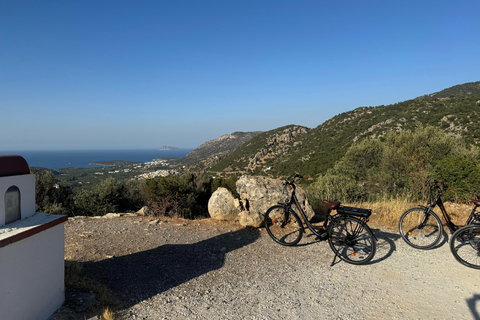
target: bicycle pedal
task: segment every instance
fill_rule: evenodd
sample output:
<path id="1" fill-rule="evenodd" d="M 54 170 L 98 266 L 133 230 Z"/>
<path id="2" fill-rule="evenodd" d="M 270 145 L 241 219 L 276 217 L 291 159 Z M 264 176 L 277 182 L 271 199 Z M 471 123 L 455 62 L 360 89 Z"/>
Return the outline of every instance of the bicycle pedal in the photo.
<path id="1" fill-rule="evenodd" d="M 320 235 L 316 237 L 316 240 L 323 241 L 328 239 L 328 235 L 327 232 L 325 232 Z"/>

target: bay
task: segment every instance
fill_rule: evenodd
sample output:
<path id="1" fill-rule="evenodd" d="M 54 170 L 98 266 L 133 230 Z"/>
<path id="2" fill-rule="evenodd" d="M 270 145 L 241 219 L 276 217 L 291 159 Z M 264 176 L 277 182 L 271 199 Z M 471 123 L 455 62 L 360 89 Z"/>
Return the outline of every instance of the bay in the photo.
<path id="1" fill-rule="evenodd" d="M 157 158 L 178 158 L 186 156 L 192 149 L 165 150 L 151 149 L 121 149 L 117 150 L 36 150 L 14 151 L 0 151 L 0 155 L 20 155 L 25 159 L 30 167 L 42 167 L 50 169 L 75 168 L 80 168 L 99 167 L 91 164 L 99 161 L 118 161 L 149 162 Z"/>

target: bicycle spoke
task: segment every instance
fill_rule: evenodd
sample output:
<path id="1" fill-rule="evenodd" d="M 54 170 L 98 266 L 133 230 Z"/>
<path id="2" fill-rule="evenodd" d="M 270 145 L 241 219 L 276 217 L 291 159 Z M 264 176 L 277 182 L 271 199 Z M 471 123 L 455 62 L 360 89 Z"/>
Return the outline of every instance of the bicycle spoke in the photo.
<path id="1" fill-rule="evenodd" d="M 443 233 L 443 228 L 438 217 L 432 213 L 425 213 L 426 209 L 418 207 L 406 211 L 400 218 L 399 223 L 399 230 L 402 237 L 406 243 L 413 247 L 421 249 L 428 249 L 434 247 L 440 240 Z"/>
<path id="2" fill-rule="evenodd" d="M 283 206 L 274 206 L 269 209 L 265 215 L 265 226 L 267 231 L 273 240 L 280 244 L 288 246 L 293 245 L 299 242 L 303 234 L 303 231 L 300 219 L 291 209 L 287 209 Z"/>
<path id="3" fill-rule="evenodd" d="M 480 225 L 469 225 L 459 229 L 453 234 L 451 239 L 450 248 L 456 260 L 465 265 L 473 268 L 480 269 Z"/>
<path id="4" fill-rule="evenodd" d="M 334 220 L 330 229 L 330 234 L 329 243 L 333 251 L 344 261 L 354 264 L 360 264 L 365 263 L 371 260 L 375 253 L 375 246 L 373 235 L 369 229 L 363 225 L 365 224 L 357 219 L 349 217 L 342 217 Z"/>

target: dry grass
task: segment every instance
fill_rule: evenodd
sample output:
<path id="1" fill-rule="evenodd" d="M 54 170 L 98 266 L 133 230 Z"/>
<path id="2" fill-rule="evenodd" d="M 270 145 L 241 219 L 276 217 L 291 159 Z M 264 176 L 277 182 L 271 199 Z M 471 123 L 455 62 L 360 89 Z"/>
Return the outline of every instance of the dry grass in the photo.
<path id="1" fill-rule="evenodd" d="M 399 219 L 403 212 L 418 205 L 426 205 L 426 202 L 417 202 L 415 203 L 402 200 L 383 200 L 385 201 L 354 203 L 346 203 L 342 205 L 372 209 L 372 215 L 369 223 L 377 227 L 383 227 L 395 230 L 397 229 Z M 465 222 L 473 207 L 473 205 L 450 202 L 444 204 L 447 212 L 451 218 L 452 222 L 458 225 L 463 225 Z M 440 218 L 444 224 L 444 221 L 441 210 L 437 207 L 433 210 Z"/>
<path id="2" fill-rule="evenodd" d="M 115 313 L 113 312 L 107 307 L 103 312 L 102 315 L 102 319 L 105 320 L 114 320 L 115 318 Z"/>
<path id="3" fill-rule="evenodd" d="M 111 311 L 116 309 L 119 304 L 118 300 L 106 286 L 86 276 L 83 271 L 83 262 L 74 261 L 71 257 L 66 257 L 65 262 L 65 286 L 70 289 L 85 292 L 93 292 L 95 295 L 95 302 L 91 307 L 93 312 L 100 314 L 103 320 L 115 320 L 115 312 Z"/>

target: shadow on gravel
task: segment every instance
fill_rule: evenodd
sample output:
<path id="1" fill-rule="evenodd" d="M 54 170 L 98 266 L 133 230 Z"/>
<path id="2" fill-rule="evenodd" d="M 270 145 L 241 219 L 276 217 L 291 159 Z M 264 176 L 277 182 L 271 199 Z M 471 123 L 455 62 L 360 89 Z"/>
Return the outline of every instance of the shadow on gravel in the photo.
<path id="1" fill-rule="evenodd" d="M 371 229 L 377 238 L 377 244 L 376 251 L 375 255 L 370 264 L 374 264 L 383 261 L 392 255 L 395 250 L 396 252 L 396 248 L 395 241 L 401 238 L 400 234 L 383 231 L 379 229 Z"/>
<path id="2" fill-rule="evenodd" d="M 472 314 L 474 320 L 480 320 L 480 316 L 479 312 L 477 308 L 477 303 L 480 303 L 480 296 L 479 294 L 475 294 L 472 298 L 468 299 L 467 300 L 467 304 Z"/>
<path id="3" fill-rule="evenodd" d="M 376 252 L 374 257 L 369 264 L 373 264 L 378 263 L 386 259 L 391 256 L 396 249 L 395 241 L 401 238 L 400 234 L 383 231 L 379 229 L 372 229 L 372 231 L 378 240 L 376 244 Z M 306 236 L 307 241 L 297 245 L 298 246 L 306 246 L 321 242 L 325 242 L 328 247 L 327 241 L 323 240 L 318 240 L 314 234 L 309 233 Z"/>
<path id="4" fill-rule="evenodd" d="M 157 248 L 128 255 L 85 264 L 84 269 L 85 273 L 107 285 L 122 301 L 122 307 L 127 308 L 197 277 L 222 267 L 227 253 L 248 245 L 256 241 L 260 236 L 260 232 L 256 229 L 245 228 L 237 231 L 223 234 L 193 244 L 177 245 L 166 244 Z"/>

